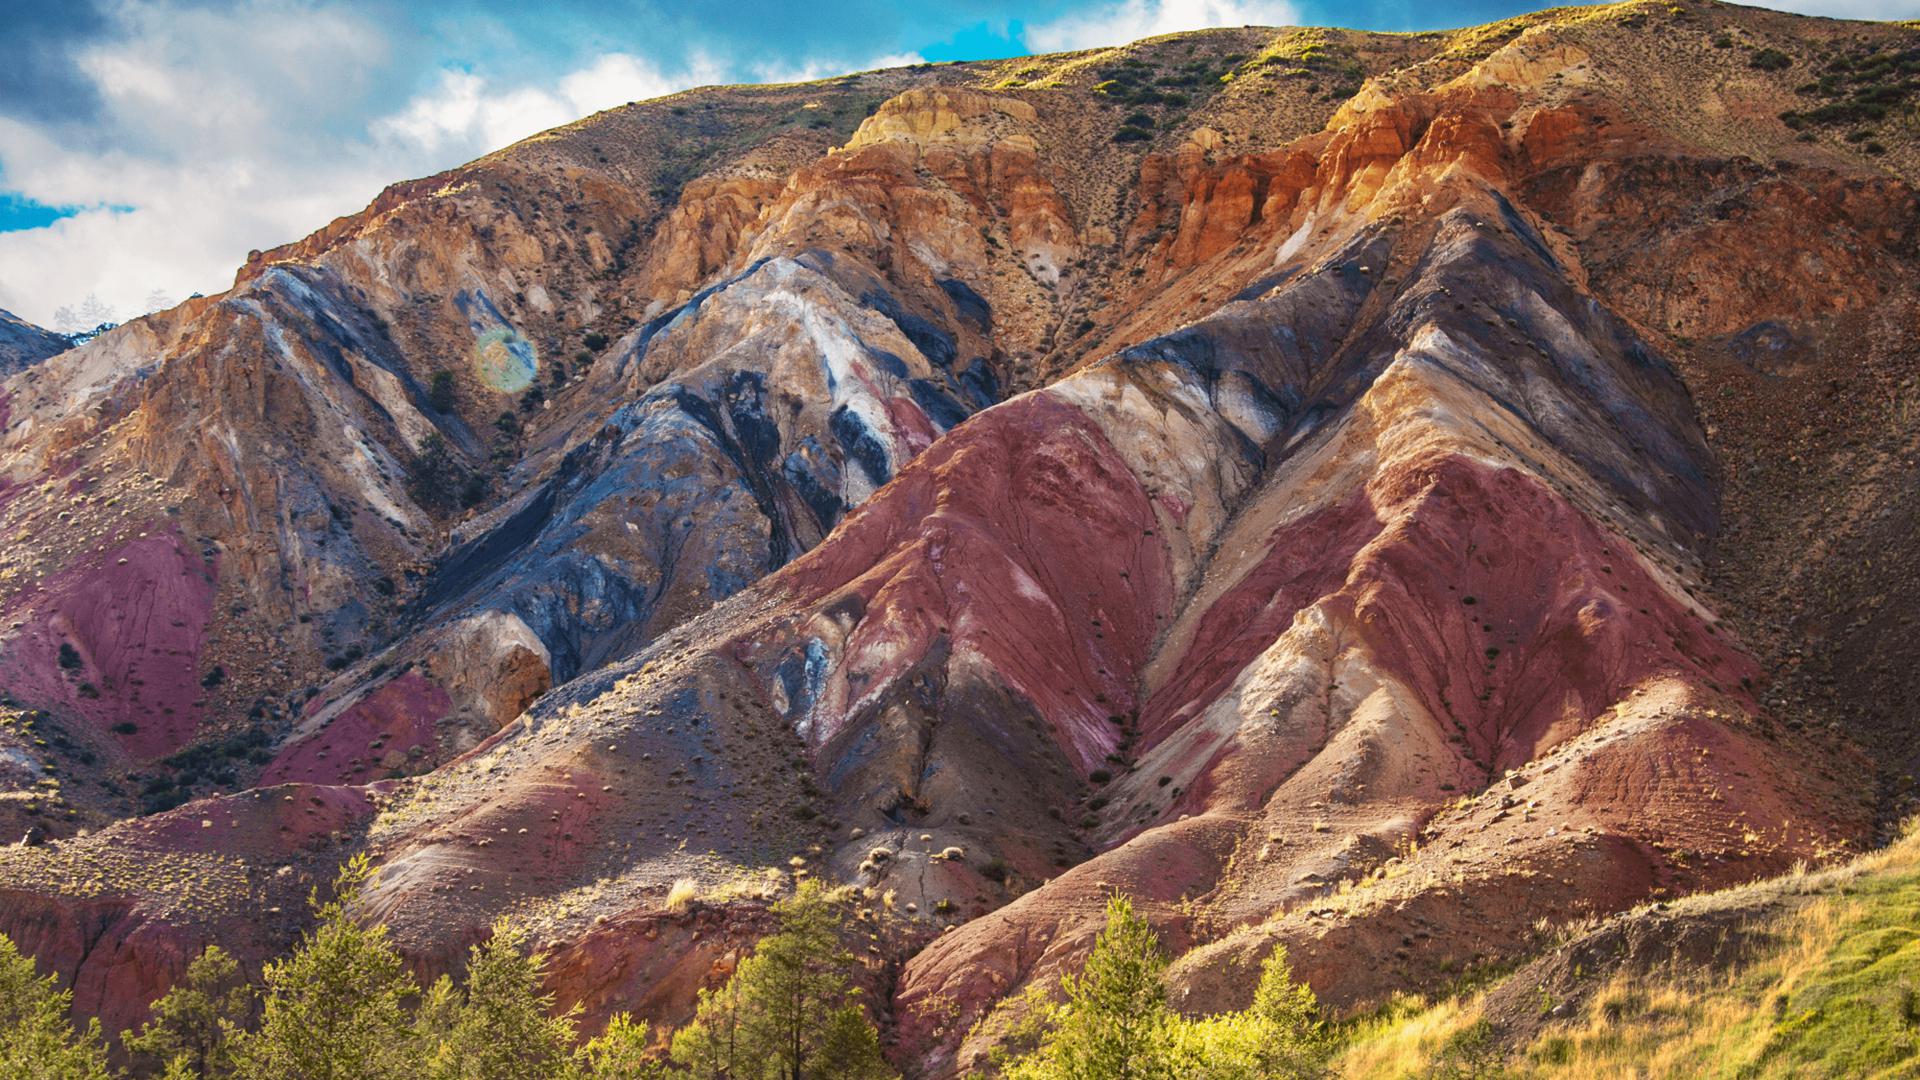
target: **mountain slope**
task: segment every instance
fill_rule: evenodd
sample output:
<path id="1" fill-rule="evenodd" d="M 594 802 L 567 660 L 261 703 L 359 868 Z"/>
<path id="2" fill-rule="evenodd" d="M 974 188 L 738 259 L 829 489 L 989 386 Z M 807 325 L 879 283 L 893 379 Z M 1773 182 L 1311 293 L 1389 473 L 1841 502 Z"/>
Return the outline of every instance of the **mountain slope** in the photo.
<path id="1" fill-rule="evenodd" d="M 1912 507 L 1916 201 L 1912 114 L 1883 116 L 1869 144 L 1803 112 L 1920 83 L 1920 31 L 1703 4 L 1559 9 L 1453 34 L 1233 29 L 1002 64 L 924 66 L 798 86 L 701 91 L 612 111 L 386 195 L 303 242 L 249 260 L 231 291 L 122 328 L 9 381 L 5 674 L 11 821 L 62 839 L 0 856 L 1 929 L 78 983 L 76 1006 L 125 1026 L 205 940 L 269 949 L 297 930 L 298 896 L 344 854 L 365 849 L 382 865 L 365 901 L 423 968 L 447 967 L 502 912 L 528 920 L 555 952 L 562 1001 L 670 1021 L 765 928 L 764 899 L 804 873 L 868 890 L 871 970 L 901 1064 L 933 1076 L 971 1067 L 1012 1017 L 996 1003 L 1065 969 L 1090 943 L 1107 892 L 1124 888 L 1184 956 L 1172 973 L 1184 1009 L 1237 1008 L 1273 942 L 1343 1008 L 1516 955 L 1534 925 L 1744 881 L 1865 844 L 1906 795 L 1913 718 L 1833 678 L 1896 686 L 1920 648 L 1898 613 L 1917 580 L 1898 534 Z M 705 897 L 679 913 L 665 898 L 684 879 Z"/>
<path id="2" fill-rule="evenodd" d="M 8 312 L 0 309 L 0 374 L 12 374 L 67 349 L 70 343 L 60 335 L 31 324 Z"/>

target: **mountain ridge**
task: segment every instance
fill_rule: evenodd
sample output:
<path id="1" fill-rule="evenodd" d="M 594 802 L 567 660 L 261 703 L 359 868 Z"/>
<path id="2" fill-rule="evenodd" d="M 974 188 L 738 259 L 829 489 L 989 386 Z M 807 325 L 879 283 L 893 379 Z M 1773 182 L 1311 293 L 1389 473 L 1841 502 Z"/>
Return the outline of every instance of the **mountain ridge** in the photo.
<path id="1" fill-rule="evenodd" d="M 1913 32 L 1690 2 L 1557 10 L 1455 33 L 1217 30 L 1053 57 L 875 72 L 798 86 L 704 90 L 611 111 L 387 193 L 303 241 L 249 258 L 232 291 L 143 319 L 9 381 L 8 596 L 10 827 L 50 830 L 58 842 L 4 853 L 5 932 L 80 987 L 75 1008 L 129 1024 L 200 943 L 236 933 L 232 899 L 279 912 L 351 850 L 377 857 L 365 904 L 425 970 L 449 967 L 498 913 L 515 912 L 553 944 L 561 1001 L 670 1019 L 761 930 L 770 870 L 865 888 L 896 1060 L 934 1076 L 973 1066 L 1008 1018 L 995 1004 L 1083 953 L 1106 892 L 1125 887 L 1186 958 L 1173 971 L 1183 1009 L 1237 1008 L 1275 941 L 1329 1001 L 1348 1007 L 1510 954 L 1533 924 L 1744 881 L 1867 843 L 1910 796 L 1891 761 L 1912 758 L 1911 720 L 1834 687 L 1837 671 L 1895 688 L 1915 645 L 1896 613 L 1916 578 L 1891 538 L 1912 513 L 1911 359 L 1894 329 L 1914 308 L 1916 142 L 1902 113 L 1852 142 L 1790 85 L 1819 62 L 1847 101 L 1920 73 Z M 1845 556 L 1795 562 L 1815 537 L 1892 563 L 1866 579 Z M 1770 456 L 1771 415 L 1808 415 L 1791 464 Z M 1835 522 L 1782 502 L 1839 490 L 1852 510 Z M 719 899 L 670 915 L 662 900 L 684 878 Z M 1804 410 L 1810 378 L 1848 408 L 1830 422 Z M 299 921 L 261 919 L 263 948 Z"/>
<path id="2" fill-rule="evenodd" d="M 0 373 L 12 374 L 71 347 L 69 341 L 61 335 L 34 325 L 0 308 Z"/>

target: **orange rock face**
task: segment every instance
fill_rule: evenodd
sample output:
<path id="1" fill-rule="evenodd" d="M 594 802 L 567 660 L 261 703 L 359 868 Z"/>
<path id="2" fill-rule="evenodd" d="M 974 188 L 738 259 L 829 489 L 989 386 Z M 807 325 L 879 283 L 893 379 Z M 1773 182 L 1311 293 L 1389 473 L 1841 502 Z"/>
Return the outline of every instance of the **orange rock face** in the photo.
<path id="1" fill-rule="evenodd" d="M 914 1077 L 964 1074 L 1017 1019 L 1001 1003 L 1072 968 L 1093 940 L 1107 894 L 1127 890 L 1175 951 L 1175 1003 L 1196 1014 L 1241 1006 L 1274 943 L 1341 1009 L 1520 956 L 1552 924 L 1757 877 L 1869 843 L 1920 743 L 1913 724 L 1846 691 L 1915 668 L 1920 646 L 1894 615 L 1920 571 L 1888 538 L 1916 518 L 1908 401 L 1920 377 L 1903 335 L 1918 314 L 1914 145 L 1797 134 L 1776 119 L 1794 84 L 1711 44 L 1730 29 L 1819 51 L 1914 48 L 1915 31 L 1689 3 L 1408 37 L 1232 29 L 1009 65 L 944 65 L 634 104 L 382 195 L 368 210 L 247 263 L 233 288 L 40 361 L 6 382 L 0 665 L 12 695 L 0 737 L 0 827 L 40 826 L 55 843 L 0 851 L 0 928 L 78 986 L 77 1007 L 128 1026 L 208 940 L 260 959 L 292 938 L 305 888 L 354 851 L 379 864 L 364 903 L 424 973 L 445 969 L 504 912 L 526 919 L 555 957 L 554 990 L 595 1021 L 623 1008 L 671 1025 L 766 931 L 766 905 L 803 873 L 859 889 L 864 967 L 893 1058 Z"/>

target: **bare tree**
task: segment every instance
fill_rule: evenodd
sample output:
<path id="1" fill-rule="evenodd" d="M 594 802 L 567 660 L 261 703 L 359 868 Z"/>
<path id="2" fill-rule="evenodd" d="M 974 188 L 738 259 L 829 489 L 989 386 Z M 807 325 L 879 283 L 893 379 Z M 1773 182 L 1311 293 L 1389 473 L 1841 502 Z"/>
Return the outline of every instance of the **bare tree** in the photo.
<path id="1" fill-rule="evenodd" d="M 61 306 L 54 311 L 53 327 L 56 331 L 70 335 L 86 333 L 116 321 L 117 313 L 113 307 L 103 301 L 95 293 L 90 293 L 76 306 Z"/>

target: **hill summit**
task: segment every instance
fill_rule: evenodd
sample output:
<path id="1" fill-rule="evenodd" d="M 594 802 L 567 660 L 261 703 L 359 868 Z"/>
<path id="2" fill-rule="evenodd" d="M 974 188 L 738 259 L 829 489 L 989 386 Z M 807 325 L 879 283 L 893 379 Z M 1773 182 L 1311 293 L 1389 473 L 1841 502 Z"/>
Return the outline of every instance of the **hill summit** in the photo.
<path id="1" fill-rule="evenodd" d="M 1911 805 L 1920 722 L 1914 326 L 1920 325 L 1920 28 L 1665 0 L 1546 11 L 1468 30 L 1407 34 L 1250 26 L 1002 62 L 920 65 L 797 85 L 707 88 L 611 110 L 380 195 L 367 209 L 245 262 L 230 290 L 134 321 L 13 374 L 2 391 L 0 827 L 34 842 L 0 850 L 0 929 L 118 1032 L 213 942 L 255 964 L 294 940 L 310 888 L 362 853 L 374 869 L 356 903 L 426 975 L 453 968 L 503 915 L 553 954 L 552 989 L 594 1028 L 617 1010 L 673 1025 L 771 929 L 769 907 L 807 878 L 853 890 L 859 965 L 893 1062 L 914 1076 L 974 1069 L 1017 1020 L 1024 987 L 1049 987 L 1091 947 L 1111 893 L 1125 892 L 1170 951 L 1172 1004 L 1194 1015 L 1244 1008 L 1275 944 L 1330 1006 L 1350 1010 L 1532 956 L 1555 926 L 1757 879 L 1873 846 Z"/>

